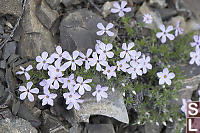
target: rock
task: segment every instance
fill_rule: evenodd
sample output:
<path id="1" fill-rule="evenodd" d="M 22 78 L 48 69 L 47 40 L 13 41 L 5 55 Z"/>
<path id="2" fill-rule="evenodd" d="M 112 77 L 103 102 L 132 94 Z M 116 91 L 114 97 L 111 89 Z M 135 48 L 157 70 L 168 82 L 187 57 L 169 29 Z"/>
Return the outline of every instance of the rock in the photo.
<path id="1" fill-rule="evenodd" d="M 122 126 L 121 125 L 117 132 L 118 133 L 136 133 L 137 126 L 133 125 L 129 125 L 124 127 Z"/>
<path id="2" fill-rule="evenodd" d="M 20 107 L 20 101 L 17 101 L 13 103 L 12 108 L 12 113 L 15 115 L 17 115 L 17 113 Z"/>
<path id="3" fill-rule="evenodd" d="M 38 19 L 35 14 L 36 10 L 36 6 L 38 5 L 39 1 L 37 0 L 29 0 L 27 1 L 26 10 L 23 21 L 22 22 L 23 32 L 19 43 L 18 52 L 22 57 L 29 57 L 33 59 L 44 51 L 46 51 L 50 53 L 55 51 L 54 47 L 55 47 L 54 39 L 53 38 L 49 30 L 48 30 L 42 25 Z"/>
<path id="4" fill-rule="evenodd" d="M 47 4 L 45 1 L 46 0 L 42 0 L 40 5 L 37 9 L 36 11 L 36 15 L 40 21 L 46 28 L 50 29 L 55 22 L 56 20 L 59 16 L 58 12 L 56 10 L 52 10 Z"/>
<path id="5" fill-rule="evenodd" d="M 2 25 L 0 25 L 0 34 L 4 34 L 4 27 L 3 29 Z"/>
<path id="6" fill-rule="evenodd" d="M 68 7 L 72 5 L 80 4 L 81 2 L 81 0 L 72 0 L 74 1 L 70 0 L 62 0 L 62 3 L 66 6 L 64 7 Z"/>
<path id="7" fill-rule="evenodd" d="M 97 30 L 98 31 L 97 27 L 97 23 L 103 23 L 105 26 L 107 23 L 95 14 L 90 11 L 89 11 L 86 9 L 82 9 L 77 11 L 76 11 L 63 18 L 60 25 L 60 37 L 61 45 L 63 48 L 63 49 L 71 52 L 77 49 L 78 50 L 84 52 L 89 48 L 94 48 L 97 39 L 98 40 L 102 38 L 98 36 L 96 34 Z M 115 32 L 117 31 L 112 30 Z"/>
<path id="8" fill-rule="evenodd" d="M 4 82 L 5 80 L 5 70 L 1 69 L 0 70 L 0 81 Z"/>
<path id="9" fill-rule="evenodd" d="M 2 107 L 4 108 L 1 107 L 0 114 L 0 121 L 3 119 L 9 118 L 8 119 L 14 118 L 14 117 L 9 108 L 5 107 L 6 108 Z M 1 130 L 1 123 L 0 125 L 0 132 Z"/>
<path id="10" fill-rule="evenodd" d="M 154 11 L 148 6 L 146 2 L 145 1 L 141 7 L 140 7 L 138 12 L 136 14 L 136 18 L 137 22 L 143 22 L 143 15 L 148 13 L 149 14 L 153 17 L 153 21 L 151 24 L 147 24 L 144 26 L 151 29 L 155 29 L 154 30 L 158 28 L 159 28 L 160 25 L 163 24 L 161 17 L 159 13 L 159 12 Z"/>
<path id="11" fill-rule="evenodd" d="M 18 17 L 22 14 L 22 1 L 24 0 L 1 0 L 0 3 L 1 8 L 0 9 L 0 14 L 6 15 L 7 14 L 14 15 Z"/>
<path id="12" fill-rule="evenodd" d="M 57 9 L 57 8 L 60 4 L 62 0 L 46 0 L 46 1 L 51 8 L 53 9 Z"/>
<path id="13" fill-rule="evenodd" d="M 171 18 L 176 15 L 177 15 L 178 12 L 174 9 L 168 8 L 159 8 L 156 10 L 160 13 L 162 20 L 166 20 Z"/>
<path id="14" fill-rule="evenodd" d="M 82 126 L 78 125 L 71 127 L 69 131 L 69 133 L 89 133 L 85 130 L 84 130 Z"/>
<path id="15" fill-rule="evenodd" d="M 5 69 L 6 67 L 6 61 L 5 60 L 1 60 L 0 63 L 0 68 Z"/>
<path id="16" fill-rule="evenodd" d="M 113 5 L 114 2 L 110 2 L 108 1 L 103 5 L 102 10 L 103 12 L 102 13 L 104 17 L 104 18 L 108 16 L 111 12 L 111 9 L 114 8 Z"/>
<path id="17" fill-rule="evenodd" d="M 15 54 L 16 50 L 16 44 L 17 46 L 16 42 L 12 41 L 14 42 L 9 42 L 4 46 L 3 59 L 6 60 L 11 54 Z"/>
<path id="18" fill-rule="evenodd" d="M 162 127 L 160 124 L 159 126 L 154 123 L 146 123 L 144 127 L 145 133 L 160 133 L 162 129 Z"/>
<path id="19" fill-rule="evenodd" d="M 10 119 L 6 118 L 8 119 L 0 120 L 0 131 L 3 133 L 38 133 L 38 132 L 35 128 L 31 126 L 29 122 L 25 121 L 25 120 L 20 118 L 14 119 Z"/>
<path id="20" fill-rule="evenodd" d="M 11 68 L 7 69 L 6 68 L 6 73 L 5 77 L 9 91 L 13 93 L 14 94 L 15 94 L 15 90 L 17 83 L 16 79 L 13 74 L 11 70 Z"/>
<path id="21" fill-rule="evenodd" d="M 85 128 L 87 129 L 87 133 L 115 133 L 115 132 L 114 128 L 112 124 L 88 124 Z"/>
<path id="22" fill-rule="evenodd" d="M 7 63 L 6 61 L 7 65 L 9 65 L 10 67 L 14 67 L 15 62 L 19 59 L 20 59 L 20 56 L 15 54 L 11 54 L 10 58 L 9 56 Z"/>
<path id="23" fill-rule="evenodd" d="M 149 3 L 154 6 L 156 5 L 162 8 L 166 7 L 167 5 L 166 0 L 150 0 Z"/>
<path id="24" fill-rule="evenodd" d="M 146 0 L 131 0 L 133 1 L 133 3 L 137 4 L 141 4 Z"/>
<path id="25" fill-rule="evenodd" d="M 0 83 L 0 97 L 2 97 L 4 92 L 5 87 L 3 86 L 1 82 Z"/>

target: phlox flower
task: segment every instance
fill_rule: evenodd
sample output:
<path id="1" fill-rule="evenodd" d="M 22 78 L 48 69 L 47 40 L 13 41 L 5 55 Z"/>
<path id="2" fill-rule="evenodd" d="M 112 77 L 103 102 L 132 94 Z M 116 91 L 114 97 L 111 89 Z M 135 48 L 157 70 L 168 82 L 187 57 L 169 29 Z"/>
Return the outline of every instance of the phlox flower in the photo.
<path id="1" fill-rule="evenodd" d="M 175 76 L 175 74 L 173 73 L 169 73 L 169 72 L 168 68 L 164 68 L 163 71 L 164 72 L 158 72 L 157 75 L 159 78 L 159 85 L 163 85 L 165 83 L 169 85 L 171 85 L 171 78 L 172 80 Z"/>
<path id="2" fill-rule="evenodd" d="M 171 25 L 166 28 L 164 27 L 166 26 L 162 25 L 161 24 L 160 29 L 162 32 L 158 32 L 156 35 L 156 37 L 160 39 L 161 37 L 161 42 L 164 43 L 165 43 L 167 38 L 171 39 L 169 40 L 174 40 L 175 38 L 175 36 L 174 35 L 169 33 L 170 32 L 173 30 L 173 26 L 171 26 Z"/>
<path id="3" fill-rule="evenodd" d="M 114 2 L 113 5 L 115 8 L 112 8 L 111 11 L 113 13 L 118 13 L 119 17 L 123 17 L 124 16 L 124 12 L 130 12 L 131 10 L 131 8 L 129 7 L 125 8 L 125 7 L 127 4 L 127 2 L 126 1 L 122 1 L 121 4 L 121 6 L 118 2 Z"/>
<path id="4" fill-rule="evenodd" d="M 22 75 L 20 74 L 25 74 L 26 80 L 30 80 L 30 74 L 29 76 L 28 71 L 32 70 L 33 69 L 32 65 L 29 65 L 26 69 L 21 66 L 20 67 L 21 71 L 16 72 L 16 74 Z"/>
<path id="5" fill-rule="evenodd" d="M 51 65 L 54 61 L 54 59 L 50 57 L 51 58 L 46 58 L 48 57 L 48 53 L 47 52 L 43 52 L 41 56 L 37 56 L 36 58 L 36 62 L 38 62 L 37 67 L 36 65 L 37 70 L 41 70 L 43 68 L 44 70 L 48 70 L 47 69 L 50 63 Z"/>
<path id="6" fill-rule="evenodd" d="M 95 66 L 96 64 L 96 69 L 97 71 L 101 71 L 102 69 L 101 64 L 103 66 L 107 66 L 108 64 L 109 63 L 105 60 L 106 59 L 101 56 L 98 57 L 98 56 L 96 52 L 94 52 L 92 56 L 93 57 L 90 62 L 91 67 L 92 66 Z"/>
<path id="7" fill-rule="evenodd" d="M 138 63 L 138 61 L 141 55 L 141 52 L 139 51 L 140 52 L 134 51 L 132 55 L 131 56 L 131 60 L 136 63 Z"/>
<path id="8" fill-rule="evenodd" d="M 196 35 L 193 36 L 194 42 L 191 42 L 190 44 L 193 48 L 194 46 L 199 47 L 200 45 L 200 36 Z"/>
<path id="9" fill-rule="evenodd" d="M 116 77 L 116 71 L 115 73 L 116 66 L 111 66 L 107 65 L 105 71 L 104 69 L 103 74 L 107 75 L 108 80 L 109 79 L 113 76 L 114 77 Z"/>
<path id="10" fill-rule="evenodd" d="M 82 95 L 85 93 L 85 89 L 87 91 L 91 91 L 91 86 L 87 84 L 92 82 L 92 79 L 86 79 L 84 82 L 83 77 L 78 76 L 76 81 L 77 81 L 76 85 L 74 87 L 75 90 L 78 90 L 79 94 Z"/>
<path id="11" fill-rule="evenodd" d="M 54 89 L 54 86 L 51 84 L 49 84 L 49 80 L 48 82 L 49 78 L 48 80 L 45 79 L 44 79 L 38 84 L 41 86 L 42 86 L 44 91 L 47 91 L 50 87 L 50 89 Z"/>
<path id="12" fill-rule="evenodd" d="M 175 36 L 177 37 L 179 35 L 183 34 L 183 30 L 184 31 L 180 26 L 180 22 L 179 20 L 176 24 L 175 31 Z"/>
<path id="13" fill-rule="evenodd" d="M 190 52 L 190 55 L 191 59 L 189 63 L 189 64 L 193 64 L 196 63 L 199 67 L 200 63 L 200 48 L 198 47 L 197 46 L 195 52 Z"/>
<path id="14" fill-rule="evenodd" d="M 61 80 L 61 84 L 62 82 L 63 84 L 62 88 L 68 88 L 70 91 L 70 88 L 74 88 L 73 87 L 76 83 L 74 79 L 74 74 L 71 74 L 70 76 L 66 78 L 62 78 Z"/>
<path id="15" fill-rule="evenodd" d="M 132 42 L 128 44 L 128 47 L 126 43 L 123 43 L 122 45 L 122 49 L 125 51 L 120 52 L 120 58 L 124 58 L 124 56 L 126 61 L 130 61 L 131 57 L 130 59 L 131 55 L 133 55 L 135 51 L 136 50 L 130 50 L 134 47 L 134 43 Z"/>
<path id="16" fill-rule="evenodd" d="M 109 50 L 112 50 L 113 46 L 111 43 L 107 44 L 107 45 L 103 43 L 100 43 L 98 48 L 97 53 L 101 55 L 99 56 L 102 56 L 102 58 L 108 58 L 106 57 L 111 58 L 115 55 L 114 54 L 112 51 Z"/>
<path id="17" fill-rule="evenodd" d="M 49 91 L 45 90 L 44 91 L 44 95 L 38 95 L 38 97 L 41 101 L 42 99 L 42 106 L 46 105 L 47 104 L 53 106 L 53 98 L 54 100 L 57 96 L 57 94 L 50 93 Z"/>
<path id="18" fill-rule="evenodd" d="M 86 70 L 90 69 L 90 66 L 89 61 L 91 61 L 91 58 L 89 58 L 92 53 L 92 49 L 88 49 L 86 55 L 84 55 L 81 51 L 80 53 L 80 57 L 83 59 L 81 59 L 84 63 L 85 61 L 85 68 Z"/>
<path id="19" fill-rule="evenodd" d="M 137 75 L 140 75 L 141 77 L 142 73 L 142 72 L 140 64 L 136 63 L 133 61 L 131 61 L 130 64 L 130 68 L 128 69 L 127 70 L 128 73 L 131 74 L 131 78 L 133 79 L 137 78 Z"/>
<path id="20" fill-rule="evenodd" d="M 75 50 L 75 52 L 74 50 L 71 57 L 69 53 L 66 57 L 67 61 L 68 60 L 65 64 L 64 62 L 64 65 L 67 69 L 70 65 L 71 67 L 71 68 L 74 72 L 76 69 L 76 65 L 81 66 L 83 64 L 82 60 L 78 58 L 79 54 L 79 51 Z"/>
<path id="21" fill-rule="evenodd" d="M 145 22 L 147 24 L 151 24 L 153 20 L 152 16 L 149 14 L 144 14 L 143 18 L 143 22 Z"/>
<path id="22" fill-rule="evenodd" d="M 103 35 L 105 33 L 109 36 L 114 36 L 114 33 L 110 31 L 111 27 L 112 29 L 114 25 L 111 23 L 109 23 L 105 28 L 102 23 L 98 23 L 97 26 L 100 30 L 101 31 L 97 31 L 96 34 L 99 36 Z"/>
<path id="23" fill-rule="evenodd" d="M 58 76 L 60 74 L 61 76 L 62 72 L 63 72 L 68 68 L 64 65 L 61 65 L 61 60 L 56 60 L 54 63 L 54 67 L 53 65 L 49 65 L 48 68 L 48 70 L 52 73 L 58 73 Z"/>
<path id="24" fill-rule="evenodd" d="M 102 98 L 107 98 L 108 96 L 109 95 L 105 92 L 108 90 L 108 87 L 101 87 L 101 85 L 97 85 L 96 87 L 96 91 L 91 94 L 94 96 L 96 96 L 97 100 L 98 103 L 101 99 Z"/>
<path id="25" fill-rule="evenodd" d="M 128 70 L 126 69 L 130 67 L 130 65 L 126 63 L 126 60 L 121 60 L 116 62 L 117 64 L 117 71 L 121 71 L 126 72 Z"/>
<path id="26" fill-rule="evenodd" d="M 145 74 L 147 73 L 147 69 L 152 69 L 152 65 L 148 62 L 150 62 L 150 58 L 148 55 L 146 58 L 144 54 L 141 59 L 138 60 L 138 61 L 142 68 L 144 74 Z"/>
<path id="27" fill-rule="evenodd" d="M 47 83 L 55 89 L 58 89 L 60 87 L 59 82 L 63 81 L 62 80 L 62 78 L 63 74 L 59 73 L 54 73 L 49 71 L 48 74 L 50 77 L 47 81 Z"/>
<path id="28" fill-rule="evenodd" d="M 64 51 L 63 53 L 62 48 L 61 46 L 57 46 L 56 48 L 56 52 L 58 53 L 53 53 L 51 56 L 51 58 L 60 60 L 61 62 L 64 57 L 66 60 L 66 55 L 67 57 L 69 53 L 66 51 Z"/>
<path id="29" fill-rule="evenodd" d="M 34 95 L 33 97 L 32 93 L 37 94 L 39 93 L 39 89 L 37 88 L 35 88 L 31 89 L 31 88 L 33 84 L 33 82 L 29 82 L 28 81 L 27 86 L 28 87 L 22 86 L 19 87 L 19 91 L 24 92 L 20 94 L 20 99 L 23 100 L 25 99 L 28 94 L 28 98 L 30 102 L 33 102 L 34 100 Z"/>
<path id="30" fill-rule="evenodd" d="M 69 91 L 71 92 L 65 93 L 63 95 L 66 101 L 66 103 L 68 106 L 67 105 L 67 110 L 73 109 L 71 108 L 73 107 L 77 110 L 81 109 L 80 108 L 79 103 L 83 103 L 85 101 L 80 99 L 81 97 L 79 94 L 74 91 Z"/>
<path id="31" fill-rule="evenodd" d="M 186 99 L 182 99 L 182 104 L 183 104 L 181 108 L 181 111 L 185 113 L 186 115 L 186 112 L 187 102 L 191 102 L 191 99 L 188 99 L 186 102 Z"/>

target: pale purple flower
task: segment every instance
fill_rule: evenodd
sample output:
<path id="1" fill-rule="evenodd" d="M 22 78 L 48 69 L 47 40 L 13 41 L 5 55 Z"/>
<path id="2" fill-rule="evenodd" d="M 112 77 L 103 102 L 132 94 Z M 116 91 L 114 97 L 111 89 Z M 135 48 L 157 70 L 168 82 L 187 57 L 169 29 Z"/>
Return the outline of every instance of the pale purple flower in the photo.
<path id="1" fill-rule="evenodd" d="M 70 91 L 71 87 L 72 89 L 73 87 L 76 83 L 74 79 L 74 74 L 71 74 L 70 76 L 66 78 L 62 78 L 61 83 L 63 83 L 62 89 L 63 88 L 68 88 Z"/>
<path id="2" fill-rule="evenodd" d="M 92 53 L 92 49 L 88 49 L 86 55 L 85 55 L 81 52 L 80 51 L 80 56 L 82 59 L 81 60 L 85 62 L 85 68 L 86 70 L 90 69 L 90 64 L 89 63 L 91 60 L 91 58 L 89 58 Z"/>
<path id="3" fill-rule="evenodd" d="M 96 40 L 97 44 L 96 42 L 95 49 L 97 53 L 101 53 L 98 51 L 100 50 L 99 46 L 102 44 L 104 44 L 102 41 L 98 40 Z"/>
<path id="4" fill-rule="evenodd" d="M 83 64 L 82 60 L 78 58 L 79 54 L 79 51 L 75 50 L 75 52 L 74 50 L 71 57 L 69 53 L 66 57 L 67 60 L 70 60 L 68 62 L 64 63 L 64 65 L 67 69 L 70 65 L 71 67 L 71 68 L 74 72 L 76 69 L 76 65 L 81 66 Z"/>
<path id="5" fill-rule="evenodd" d="M 131 61 L 130 64 L 131 67 L 128 69 L 127 70 L 128 73 L 131 74 L 131 78 L 133 79 L 137 78 L 137 75 L 140 75 L 141 77 L 142 73 L 141 66 L 137 63 L 136 63 L 133 61 Z"/>
<path id="6" fill-rule="evenodd" d="M 122 1 L 121 4 L 121 6 L 118 2 L 114 2 L 113 5 L 115 8 L 112 8 L 111 11 L 113 13 L 118 13 L 119 17 L 123 17 L 124 16 L 124 12 L 130 12 L 131 10 L 131 8 L 129 7 L 125 8 L 125 7 L 127 4 L 127 2 L 126 1 Z"/>
<path id="7" fill-rule="evenodd" d="M 56 60 L 54 63 L 54 67 L 53 65 L 49 65 L 48 68 L 49 71 L 53 73 L 57 73 L 61 75 L 67 68 L 65 65 L 61 65 L 61 60 Z"/>
<path id="8" fill-rule="evenodd" d="M 87 79 L 84 81 L 83 82 L 83 77 L 78 76 L 77 78 L 77 82 L 75 86 L 74 87 L 75 90 L 80 89 L 78 91 L 80 95 L 83 95 L 85 93 L 85 89 L 87 91 L 91 91 L 91 86 L 87 84 L 92 82 L 92 79 Z"/>
<path id="9" fill-rule="evenodd" d="M 105 92 L 108 90 L 108 87 L 101 87 L 101 85 L 97 85 L 96 87 L 96 91 L 91 94 L 94 96 L 96 96 L 97 100 L 98 103 L 101 99 L 102 98 L 107 98 L 108 96 L 109 95 Z"/>
<path id="10" fill-rule="evenodd" d="M 42 106 L 46 105 L 47 104 L 53 106 L 53 98 L 54 100 L 57 96 L 57 94 L 50 93 L 49 91 L 45 90 L 44 91 L 44 95 L 38 95 L 38 97 L 41 101 L 42 99 Z"/>
<path id="11" fill-rule="evenodd" d="M 147 69 L 152 69 L 152 65 L 148 62 L 150 62 L 150 58 L 148 55 L 146 58 L 144 54 L 141 59 L 138 60 L 138 61 L 142 68 L 144 74 L 145 74 L 147 73 Z"/>
<path id="12" fill-rule="evenodd" d="M 37 67 L 36 65 L 37 70 L 41 70 L 43 68 L 44 70 L 48 70 L 47 69 L 50 63 L 51 65 L 54 61 L 54 59 L 50 57 L 51 58 L 46 58 L 48 57 L 48 53 L 47 52 L 43 52 L 41 56 L 37 56 L 36 58 L 36 62 L 38 62 Z"/>
<path id="13" fill-rule="evenodd" d="M 120 70 L 124 72 L 127 72 L 127 68 L 131 67 L 130 66 L 130 65 L 126 63 L 126 60 L 121 60 L 116 62 L 117 64 L 117 71 L 121 71 Z"/>
<path id="14" fill-rule="evenodd" d="M 198 90 L 198 94 L 200 97 L 200 90 Z"/>
<path id="15" fill-rule="evenodd" d="M 158 72 L 157 75 L 159 78 L 159 85 L 163 85 L 165 83 L 169 85 L 171 85 L 171 78 L 172 80 L 175 76 L 175 74 L 171 72 L 170 74 L 168 68 L 164 68 L 163 71 L 164 72 Z"/>
<path id="16" fill-rule="evenodd" d="M 158 39 L 159 38 L 160 39 L 161 37 L 161 42 L 164 43 L 165 43 L 167 38 L 171 39 L 169 40 L 174 40 L 175 38 L 175 36 L 174 35 L 169 33 L 170 32 L 173 30 L 173 26 L 171 26 L 171 25 L 167 27 L 167 30 L 163 24 L 162 26 L 161 24 L 160 29 L 162 32 L 158 32 L 156 35 Z"/>
<path id="17" fill-rule="evenodd" d="M 32 65 L 29 65 L 26 69 L 21 66 L 20 67 L 21 71 L 15 73 L 20 75 L 22 74 L 25 74 L 26 80 L 30 80 L 30 74 L 29 76 L 28 71 L 32 70 L 33 69 Z"/>
<path id="18" fill-rule="evenodd" d="M 50 77 L 47 81 L 47 82 L 51 87 L 52 85 L 54 89 L 58 89 L 60 85 L 59 84 L 60 81 L 61 83 L 63 74 L 59 73 L 54 73 L 49 71 L 48 74 Z"/>
<path id="19" fill-rule="evenodd" d="M 54 58 L 60 60 L 61 62 L 63 58 L 67 59 L 65 58 L 67 57 L 69 53 L 66 51 L 64 51 L 63 53 L 62 48 L 61 46 L 57 46 L 56 48 L 56 52 L 58 53 L 53 53 L 51 56 L 51 58 Z"/>
<path id="20" fill-rule="evenodd" d="M 98 48 L 97 53 L 101 55 L 99 56 L 102 56 L 102 58 L 108 58 L 106 57 L 111 58 L 115 55 L 114 54 L 112 51 L 109 50 L 112 50 L 113 47 L 111 43 L 107 44 L 107 45 L 103 43 L 99 43 L 99 47 Z"/>
<path id="21" fill-rule="evenodd" d="M 143 18 L 143 22 L 145 22 L 147 24 L 151 24 L 153 20 L 152 16 L 149 14 L 144 14 Z"/>
<path id="22" fill-rule="evenodd" d="M 187 102 L 191 102 L 191 99 L 188 99 L 186 102 L 186 99 L 182 99 L 182 104 L 183 104 L 181 108 L 181 111 L 185 113 L 186 115 L 186 112 Z"/>
<path id="23" fill-rule="evenodd" d="M 194 48 L 196 49 L 195 52 L 190 52 L 190 55 L 191 59 L 189 63 L 189 64 L 193 64 L 196 63 L 199 67 L 200 63 L 200 48 L 198 47 Z"/>
<path id="24" fill-rule="evenodd" d="M 176 24 L 175 33 L 176 38 L 178 35 L 184 34 L 183 33 L 184 30 L 180 27 L 180 22 L 179 20 Z"/>
<path id="25" fill-rule="evenodd" d="M 98 57 L 97 53 L 95 51 L 92 56 L 93 56 L 93 57 L 90 62 L 91 67 L 92 66 L 95 66 L 96 64 L 96 69 L 97 71 L 101 71 L 102 69 L 101 64 L 103 66 L 107 66 L 108 64 L 109 63 L 105 60 L 106 59 L 101 56 Z"/>
<path id="26" fill-rule="evenodd" d="M 193 36 L 194 42 L 191 42 L 190 44 L 193 48 L 194 46 L 199 47 L 200 45 L 200 36 L 196 35 Z"/>
<path id="27" fill-rule="evenodd" d="M 116 66 L 111 66 L 107 65 L 105 71 L 104 69 L 103 74 L 107 75 L 108 80 L 109 79 L 113 76 L 114 77 L 116 77 L 116 71 L 115 73 Z"/>
<path id="28" fill-rule="evenodd" d="M 128 47 L 126 43 L 123 43 L 122 45 L 122 49 L 125 51 L 120 52 L 120 58 L 125 58 L 126 61 L 130 61 L 131 57 L 130 59 L 131 55 L 133 55 L 135 51 L 136 50 L 130 50 L 134 47 L 134 43 L 132 42 L 128 44 Z"/>
<path id="29" fill-rule="evenodd" d="M 114 25 L 111 23 L 109 23 L 105 28 L 102 23 L 98 23 L 97 26 L 100 30 L 101 31 L 97 31 L 96 34 L 99 36 L 103 35 L 105 32 L 109 35 L 107 36 L 114 36 L 114 33 L 110 31 L 111 27 L 112 29 Z"/>
<path id="30" fill-rule="evenodd" d="M 35 88 L 31 89 L 31 88 L 33 84 L 33 82 L 29 82 L 28 81 L 27 86 L 28 87 L 22 86 L 19 87 L 19 91 L 24 92 L 20 94 L 20 99 L 23 100 L 25 99 L 28 94 L 28 98 L 30 102 L 33 102 L 34 100 L 34 95 L 33 97 L 32 93 L 37 94 L 39 93 L 39 89 L 37 88 Z"/>
<path id="31" fill-rule="evenodd" d="M 44 79 L 38 84 L 43 87 L 43 91 L 44 89 L 45 91 L 49 89 L 50 87 L 50 89 L 54 89 L 54 86 L 51 84 L 49 84 L 49 78 L 48 80 Z"/>
<path id="32" fill-rule="evenodd" d="M 131 54 L 131 59 L 134 63 L 138 63 L 138 61 L 141 55 L 141 52 L 139 51 L 140 52 L 134 51 L 132 55 Z"/>
<path id="33" fill-rule="evenodd" d="M 63 95 L 66 101 L 66 103 L 68 106 L 67 105 L 67 110 L 73 109 L 71 108 L 73 107 L 77 110 L 81 109 L 80 108 L 79 103 L 83 103 L 85 101 L 80 99 L 81 97 L 79 94 L 74 91 L 69 91 L 71 92 L 65 93 Z"/>

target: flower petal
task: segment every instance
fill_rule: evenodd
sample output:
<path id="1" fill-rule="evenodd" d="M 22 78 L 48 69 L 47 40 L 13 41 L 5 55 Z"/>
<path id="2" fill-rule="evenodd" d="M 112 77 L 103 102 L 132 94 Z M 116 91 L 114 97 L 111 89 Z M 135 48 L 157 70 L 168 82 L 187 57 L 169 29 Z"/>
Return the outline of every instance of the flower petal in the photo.
<path id="1" fill-rule="evenodd" d="M 122 1 L 121 4 L 121 9 L 123 9 L 127 4 L 127 2 L 126 1 Z"/>
<path id="2" fill-rule="evenodd" d="M 34 96 L 30 93 L 28 93 L 28 98 L 30 102 L 33 102 L 34 100 Z"/>
<path id="3" fill-rule="evenodd" d="M 112 28 L 113 28 L 114 25 L 112 23 L 108 23 L 107 27 L 106 25 L 106 30 L 108 30 Z"/>
<path id="4" fill-rule="evenodd" d="M 42 62 L 44 60 L 40 57 L 42 56 L 37 56 L 36 58 L 36 62 Z"/>
<path id="5" fill-rule="evenodd" d="M 45 61 L 47 59 L 48 55 L 48 53 L 47 52 L 43 52 L 42 55 L 42 57 Z"/>
<path id="6" fill-rule="evenodd" d="M 27 89 L 30 89 L 32 87 L 33 83 L 34 82 L 28 82 L 27 85 Z"/>
<path id="7" fill-rule="evenodd" d="M 25 93 L 20 94 L 20 99 L 23 100 L 26 98 L 27 94 L 27 92 L 23 92 Z"/>
<path id="8" fill-rule="evenodd" d="M 109 36 L 114 36 L 114 33 L 110 31 L 106 31 L 106 32 L 108 35 Z"/>
<path id="9" fill-rule="evenodd" d="M 95 33 L 99 36 L 103 35 L 105 32 L 104 30 L 100 30 L 102 31 L 98 31 Z"/>
<path id="10" fill-rule="evenodd" d="M 32 93 L 38 94 L 39 93 L 39 89 L 38 88 L 34 88 L 29 91 Z"/>
<path id="11" fill-rule="evenodd" d="M 60 55 L 62 54 L 62 47 L 61 46 L 57 46 L 56 48 L 56 52 Z"/>
<path id="12" fill-rule="evenodd" d="M 32 65 L 29 65 L 26 69 L 26 71 L 31 71 L 29 70 L 33 69 Z"/>
<path id="13" fill-rule="evenodd" d="M 21 91 L 27 91 L 27 90 L 24 86 L 20 86 L 19 89 L 19 91 L 23 92 Z"/>

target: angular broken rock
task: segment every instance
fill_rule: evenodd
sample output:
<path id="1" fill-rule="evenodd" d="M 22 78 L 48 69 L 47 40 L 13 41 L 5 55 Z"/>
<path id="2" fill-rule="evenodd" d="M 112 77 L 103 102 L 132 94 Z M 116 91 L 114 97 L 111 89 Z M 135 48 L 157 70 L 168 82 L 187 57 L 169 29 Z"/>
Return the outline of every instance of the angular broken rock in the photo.
<path id="1" fill-rule="evenodd" d="M 16 50 L 16 44 L 17 46 L 16 42 L 12 41 L 14 42 L 10 42 L 6 43 L 5 48 L 4 46 L 3 59 L 6 60 L 11 54 L 15 54 Z"/>
<path id="2" fill-rule="evenodd" d="M 46 1 L 48 4 L 52 9 L 56 9 L 58 7 L 62 0 L 46 0 Z"/>
<path id="3" fill-rule="evenodd" d="M 162 8 L 165 8 L 167 5 L 166 0 L 150 0 L 149 3 L 154 6 L 157 5 Z"/>
<path id="4" fill-rule="evenodd" d="M 82 9 L 77 11 L 76 11 L 63 18 L 60 25 L 60 37 L 61 45 L 63 48 L 63 49 L 68 51 L 71 52 L 75 50 L 78 50 L 84 52 L 89 48 L 94 48 L 95 44 L 96 44 L 96 40 L 100 40 L 101 38 L 101 37 L 96 35 L 97 30 L 98 32 L 97 24 L 99 23 L 103 23 L 103 25 L 106 25 L 108 23 L 106 22 L 98 16 L 90 11 L 86 9 Z M 116 32 L 113 28 L 112 30 L 115 32 Z"/>
<path id="5" fill-rule="evenodd" d="M 87 131 L 87 133 L 115 133 L 115 132 L 114 128 L 112 124 L 90 124 L 85 127 Z"/>

